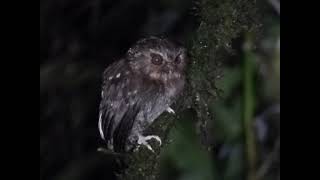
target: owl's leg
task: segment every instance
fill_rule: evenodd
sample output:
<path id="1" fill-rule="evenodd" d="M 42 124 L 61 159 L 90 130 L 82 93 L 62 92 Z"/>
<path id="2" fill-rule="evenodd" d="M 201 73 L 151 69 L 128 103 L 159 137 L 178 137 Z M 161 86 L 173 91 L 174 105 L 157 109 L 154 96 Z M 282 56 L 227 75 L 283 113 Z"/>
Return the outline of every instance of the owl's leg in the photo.
<path id="1" fill-rule="evenodd" d="M 170 107 L 169 107 L 165 110 L 169 113 L 175 114 L 175 111 Z"/>

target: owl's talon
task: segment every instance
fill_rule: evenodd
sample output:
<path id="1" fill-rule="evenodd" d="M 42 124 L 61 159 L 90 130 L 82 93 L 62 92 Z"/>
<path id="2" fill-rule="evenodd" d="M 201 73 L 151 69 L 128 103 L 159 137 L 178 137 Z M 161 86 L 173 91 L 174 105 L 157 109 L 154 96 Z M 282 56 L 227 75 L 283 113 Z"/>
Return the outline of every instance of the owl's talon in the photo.
<path id="1" fill-rule="evenodd" d="M 166 111 L 169 113 L 174 114 L 175 114 L 175 111 L 170 107 L 168 107 Z"/>
<path id="2" fill-rule="evenodd" d="M 152 149 L 152 148 L 147 141 L 153 139 L 157 140 L 159 142 L 160 146 L 162 145 L 162 141 L 161 141 L 160 137 L 152 135 L 148 136 L 139 136 L 138 142 L 138 146 L 136 150 L 138 150 L 142 144 L 143 145 L 146 146 L 148 149 L 154 153 L 156 152 Z"/>
<path id="3" fill-rule="evenodd" d="M 146 145 L 145 145 L 148 149 L 154 153 L 155 153 L 155 152 L 149 144 L 148 144 Z"/>
<path id="4" fill-rule="evenodd" d="M 153 139 L 154 139 L 159 142 L 160 146 L 162 145 L 162 141 L 160 137 L 158 136 L 151 135 L 149 136 L 144 137 L 146 141 Z"/>
<path id="5" fill-rule="evenodd" d="M 155 153 L 151 146 L 146 142 L 143 143 L 139 142 L 142 144 L 140 144 L 135 148 L 134 152 L 136 152 L 140 149 L 141 145 L 143 145 L 147 147 L 148 149 L 154 153 Z"/>

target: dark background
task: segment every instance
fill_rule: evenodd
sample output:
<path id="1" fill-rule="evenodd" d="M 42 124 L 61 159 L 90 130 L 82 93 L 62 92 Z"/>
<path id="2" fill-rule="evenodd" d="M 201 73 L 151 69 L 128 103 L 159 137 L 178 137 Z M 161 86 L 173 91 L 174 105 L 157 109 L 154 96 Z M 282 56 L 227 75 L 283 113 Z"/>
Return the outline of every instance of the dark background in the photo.
<path id="1" fill-rule="evenodd" d="M 153 35 L 166 36 L 186 44 L 190 37 L 195 34 L 200 22 L 195 9 L 197 2 L 189 0 L 133 0 L 40 0 L 40 180 L 64 179 L 68 180 L 79 179 L 115 179 L 115 173 L 118 168 L 114 160 L 95 151 L 102 143 L 99 137 L 97 127 L 100 93 L 101 73 L 108 65 L 121 57 L 131 44 L 142 37 Z M 236 42 L 236 55 L 232 55 L 224 64 L 223 69 L 225 76 L 218 85 L 225 92 L 223 98 L 210 106 L 216 118 L 214 135 L 219 145 L 213 157 L 195 148 L 193 142 L 189 142 L 188 136 L 173 133 L 177 140 L 175 144 L 165 150 L 165 154 L 162 171 L 163 179 L 210 179 L 214 177 L 221 179 L 245 179 L 243 140 L 243 126 L 239 118 L 242 114 L 241 90 L 242 84 L 241 72 L 243 68 L 240 54 L 245 54 L 240 47 L 245 43 L 244 38 L 239 37 Z M 272 6 L 266 3 L 267 15 L 262 23 L 265 24 L 261 39 L 258 44 L 258 51 L 252 56 L 257 66 L 254 71 L 256 78 L 256 103 L 255 122 L 260 171 L 262 179 L 271 179 L 280 178 L 280 146 L 280 116 L 279 52 L 280 26 L 278 17 Z M 181 149 L 175 148 L 182 144 L 187 144 L 184 149 L 186 153 L 180 154 Z"/>

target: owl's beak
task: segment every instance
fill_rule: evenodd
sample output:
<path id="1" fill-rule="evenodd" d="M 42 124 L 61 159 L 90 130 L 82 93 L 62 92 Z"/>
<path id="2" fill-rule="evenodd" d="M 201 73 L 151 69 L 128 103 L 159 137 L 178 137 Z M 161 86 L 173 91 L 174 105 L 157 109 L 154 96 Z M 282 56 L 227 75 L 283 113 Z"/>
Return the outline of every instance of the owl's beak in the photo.
<path id="1" fill-rule="evenodd" d="M 163 68 L 163 72 L 169 74 L 171 74 L 173 72 L 173 68 L 171 64 L 167 63 Z"/>

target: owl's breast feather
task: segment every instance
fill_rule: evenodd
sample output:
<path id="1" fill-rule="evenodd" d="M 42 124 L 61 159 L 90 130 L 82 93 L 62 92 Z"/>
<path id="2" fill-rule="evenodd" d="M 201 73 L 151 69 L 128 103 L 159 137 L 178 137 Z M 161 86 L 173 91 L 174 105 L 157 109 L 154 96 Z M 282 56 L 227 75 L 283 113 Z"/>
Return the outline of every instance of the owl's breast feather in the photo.
<path id="1" fill-rule="evenodd" d="M 184 78 L 178 78 L 171 81 L 171 82 L 166 84 L 165 88 L 165 92 L 166 96 L 170 97 L 171 98 L 175 98 L 182 92 L 184 88 L 185 82 Z"/>

